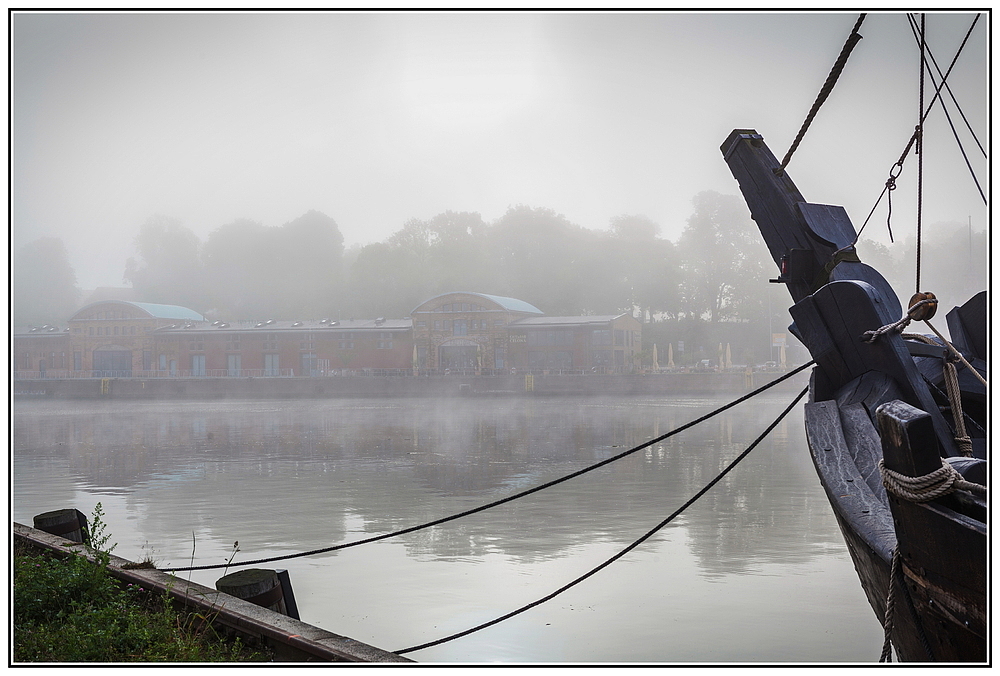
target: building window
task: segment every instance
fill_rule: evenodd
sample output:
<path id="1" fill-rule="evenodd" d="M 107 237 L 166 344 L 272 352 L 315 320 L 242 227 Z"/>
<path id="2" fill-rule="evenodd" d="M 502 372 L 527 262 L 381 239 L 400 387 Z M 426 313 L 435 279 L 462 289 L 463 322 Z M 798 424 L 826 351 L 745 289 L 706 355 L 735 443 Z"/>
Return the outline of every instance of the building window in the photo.
<path id="1" fill-rule="evenodd" d="M 265 350 L 274 350 L 278 349 L 277 344 L 277 334 L 264 334 L 263 337 L 264 341 L 263 348 Z"/>
<path id="2" fill-rule="evenodd" d="M 592 345 L 605 346 L 610 346 L 612 343 L 612 334 L 611 330 L 594 330 L 592 333 Z"/>
<path id="3" fill-rule="evenodd" d="M 592 364 L 596 367 L 608 367 L 612 365 L 612 351 L 608 350 L 595 350 L 592 354 Z"/>
<path id="4" fill-rule="evenodd" d="M 159 357 L 159 370 L 164 371 L 167 369 L 167 359 L 166 355 L 161 354 Z"/>
<path id="5" fill-rule="evenodd" d="M 264 376 L 276 376 L 280 375 L 279 354 L 267 353 L 269 354 L 264 354 Z"/>
<path id="6" fill-rule="evenodd" d="M 191 355 L 191 366 L 192 376 L 203 376 L 206 374 L 205 361 L 205 355 Z"/>
<path id="7" fill-rule="evenodd" d="M 240 338 L 238 335 L 226 336 L 226 342 L 225 347 L 226 351 L 240 351 Z"/>
<path id="8" fill-rule="evenodd" d="M 624 346 L 624 331 L 617 328 L 614 332 L 614 346 Z"/>
<path id="9" fill-rule="evenodd" d="M 82 371 L 82 353 L 79 351 L 74 351 L 73 356 L 73 371 Z"/>
<path id="10" fill-rule="evenodd" d="M 392 349 L 393 345 L 392 340 L 392 332 L 381 332 L 377 341 L 376 349 Z"/>
<path id="11" fill-rule="evenodd" d="M 142 370 L 147 371 L 152 369 L 152 355 L 150 350 L 142 350 Z"/>
<path id="12" fill-rule="evenodd" d="M 434 320 L 433 323 L 433 330 L 438 331 L 442 330 L 441 329 L 441 321 L 439 320 Z"/>
<path id="13" fill-rule="evenodd" d="M 227 375 L 231 377 L 236 377 L 241 375 L 241 355 L 237 354 L 229 354 L 227 357 Z"/>
<path id="14" fill-rule="evenodd" d="M 426 328 L 427 324 L 426 321 L 420 321 L 416 322 L 416 328 Z"/>
<path id="15" fill-rule="evenodd" d="M 90 326 L 92 327 L 89 327 L 89 336 L 94 336 L 94 327 Z"/>
<path id="16" fill-rule="evenodd" d="M 570 344 L 570 334 L 565 331 L 553 330 L 555 331 L 532 331 L 527 333 L 527 341 L 529 345 L 547 346 L 566 345 Z"/>
<path id="17" fill-rule="evenodd" d="M 313 376 L 318 375 L 317 366 L 317 359 L 315 354 L 308 353 L 300 355 L 301 375 L 308 376 Z"/>
<path id="18" fill-rule="evenodd" d="M 304 334 L 304 341 L 300 342 L 300 349 L 305 350 L 311 350 L 315 349 L 314 338 L 314 334 L 310 333 Z"/>
<path id="19" fill-rule="evenodd" d="M 458 336 L 463 336 L 468 335 L 468 329 L 466 320 L 462 319 L 456 319 L 453 323 L 453 335 Z"/>

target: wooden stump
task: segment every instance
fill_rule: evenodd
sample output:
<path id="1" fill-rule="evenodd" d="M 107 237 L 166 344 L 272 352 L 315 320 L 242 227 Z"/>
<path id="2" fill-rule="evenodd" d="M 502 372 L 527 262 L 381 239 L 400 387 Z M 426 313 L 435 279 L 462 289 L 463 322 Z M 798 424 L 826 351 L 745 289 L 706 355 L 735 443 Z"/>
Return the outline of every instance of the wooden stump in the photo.
<path id="1" fill-rule="evenodd" d="M 63 537 L 74 542 L 83 543 L 88 539 L 87 522 L 86 516 L 78 510 L 70 508 L 47 512 L 33 517 L 33 526 L 37 529 L 55 535 Z"/>
<path id="2" fill-rule="evenodd" d="M 235 572 L 218 579 L 215 585 L 217 590 L 285 615 L 288 615 L 278 574 L 275 570 L 250 568 Z"/>

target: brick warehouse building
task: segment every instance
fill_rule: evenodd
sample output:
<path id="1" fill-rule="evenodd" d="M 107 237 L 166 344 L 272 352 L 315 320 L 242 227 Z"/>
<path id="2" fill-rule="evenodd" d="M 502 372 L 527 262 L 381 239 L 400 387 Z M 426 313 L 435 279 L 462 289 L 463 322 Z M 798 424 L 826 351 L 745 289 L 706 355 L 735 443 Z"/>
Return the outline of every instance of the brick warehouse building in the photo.
<path id="1" fill-rule="evenodd" d="M 627 313 L 603 316 L 547 317 L 537 308 L 521 300 L 476 293 L 448 293 L 431 298 L 414 309 L 410 318 L 399 319 L 279 321 L 210 321 L 195 311 L 179 306 L 112 300 L 90 303 L 69 318 L 67 328 L 33 327 L 14 331 L 12 356 L 16 378 L 105 377 L 256 377 L 336 375 L 373 370 L 404 373 L 429 372 L 591 371 L 626 372 L 637 366 L 641 343 L 641 324 Z"/>

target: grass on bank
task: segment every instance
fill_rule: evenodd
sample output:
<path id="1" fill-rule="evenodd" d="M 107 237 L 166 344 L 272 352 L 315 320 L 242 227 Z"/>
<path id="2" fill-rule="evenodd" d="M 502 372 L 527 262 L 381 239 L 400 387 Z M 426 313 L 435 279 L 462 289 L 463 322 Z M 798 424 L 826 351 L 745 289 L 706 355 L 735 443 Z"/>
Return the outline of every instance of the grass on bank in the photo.
<path id="1" fill-rule="evenodd" d="M 14 553 L 14 662 L 229 662 L 270 661 L 270 653 L 245 645 L 237 638 L 231 640 L 217 634 L 204 614 L 174 607 L 170 597 L 138 585 L 122 583 L 109 575 L 106 569 L 110 549 L 100 549 L 107 543 L 98 503 L 92 523 L 91 551 L 97 558 L 96 564 L 82 556 L 63 558 L 39 552 L 23 545 L 16 545 Z"/>

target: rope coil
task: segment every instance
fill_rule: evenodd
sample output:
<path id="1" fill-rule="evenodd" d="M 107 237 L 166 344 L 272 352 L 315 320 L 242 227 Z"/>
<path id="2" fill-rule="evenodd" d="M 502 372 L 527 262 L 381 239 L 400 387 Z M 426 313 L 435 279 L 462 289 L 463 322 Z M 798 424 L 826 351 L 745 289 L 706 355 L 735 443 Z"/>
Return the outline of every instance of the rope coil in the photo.
<path id="1" fill-rule="evenodd" d="M 905 475 L 885 467 L 883 458 L 878 465 L 884 488 L 898 497 L 917 503 L 925 503 L 958 490 L 965 490 L 984 497 L 988 491 L 985 486 L 966 481 L 958 471 L 942 459 L 942 466 L 929 474 L 913 477 Z"/>

